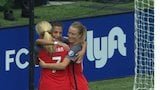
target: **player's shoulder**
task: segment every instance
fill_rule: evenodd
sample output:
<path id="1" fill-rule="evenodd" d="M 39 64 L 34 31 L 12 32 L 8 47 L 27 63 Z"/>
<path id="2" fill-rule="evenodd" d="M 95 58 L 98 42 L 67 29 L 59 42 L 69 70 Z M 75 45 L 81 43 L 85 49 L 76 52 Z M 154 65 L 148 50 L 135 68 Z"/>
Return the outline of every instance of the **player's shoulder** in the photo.
<path id="1" fill-rule="evenodd" d="M 40 54 L 48 54 L 47 50 L 43 49 L 41 49 L 39 53 Z"/>
<path id="2" fill-rule="evenodd" d="M 79 43 L 77 44 L 72 46 L 71 49 L 72 50 L 80 50 L 82 47 L 81 43 Z"/>

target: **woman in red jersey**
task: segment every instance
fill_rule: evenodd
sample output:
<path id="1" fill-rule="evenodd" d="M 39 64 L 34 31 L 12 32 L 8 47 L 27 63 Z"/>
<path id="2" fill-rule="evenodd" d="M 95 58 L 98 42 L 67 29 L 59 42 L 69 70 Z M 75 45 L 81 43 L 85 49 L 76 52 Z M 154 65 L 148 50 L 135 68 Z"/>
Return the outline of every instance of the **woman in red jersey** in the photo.
<path id="1" fill-rule="evenodd" d="M 63 70 L 55 70 L 44 68 L 40 65 L 42 67 L 41 72 L 39 84 L 39 90 L 71 90 L 69 77 L 68 76 L 68 70 L 67 68 Z M 42 62 L 49 63 L 58 63 L 62 62 L 64 58 L 67 54 L 68 52 L 64 47 L 57 45 L 43 45 L 40 51 L 39 50 L 38 58 L 42 60 L 44 61 Z M 51 28 L 51 26 L 48 22 L 44 21 L 41 21 L 43 22 L 39 22 L 36 26 L 36 30 L 38 34 L 42 36 L 42 38 L 49 41 L 53 41 L 53 39 L 51 35 L 50 36 L 49 32 Z"/>
<path id="2" fill-rule="evenodd" d="M 82 49 L 82 46 L 84 42 L 85 44 L 86 32 L 86 28 L 79 22 L 74 22 L 74 24 L 73 22 L 69 28 L 68 34 L 68 38 L 69 42 L 70 50 L 68 54 L 64 59 L 63 62 L 54 64 L 46 63 L 40 60 L 40 65 L 44 67 L 42 68 L 49 68 L 55 70 L 62 70 L 66 68 L 68 68 L 69 73 L 67 74 L 69 74 L 69 78 L 71 83 L 70 82 L 71 88 L 71 90 L 88 90 L 88 83 L 84 75 L 83 74 L 83 60 L 79 61 L 77 61 L 76 57 L 76 53 Z M 69 64 L 69 68 L 67 67 Z"/>

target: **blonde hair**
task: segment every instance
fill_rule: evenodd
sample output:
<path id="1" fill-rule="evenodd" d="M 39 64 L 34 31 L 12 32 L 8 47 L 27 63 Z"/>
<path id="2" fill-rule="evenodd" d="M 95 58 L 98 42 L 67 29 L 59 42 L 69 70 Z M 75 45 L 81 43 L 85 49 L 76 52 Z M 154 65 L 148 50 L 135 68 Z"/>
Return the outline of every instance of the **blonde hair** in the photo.
<path id="1" fill-rule="evenodd" d="M 51 35 L 47 32 L 44 32 L 43 40 L 44 39 L 48 41 L 53 41 L 53 39 Z M 53 53 L 54 51 L 53 45 L 45 45 L 44 47 L 49 53 Z"/>
<path id="2" fill-rule="evenodd" d="M 80 41 L 81 39 L 82 41 L 80 42 L 84 42 L 86 40 L 86 36 L 87 32 L 86 28 L 82 23 L 78 22 L 74 22 L 70 25 L 73 27 L 78 29 L 79 31 L 78 32 Z"/>
<path id="3" fill-rule="evenodd" d="M 38 34 L 39 35 L 43 34 L 42 38 L 48 41 L 53 41 L 53 39 L 51 35 L 50 36 L 50 32 L 52 28 L 52 27 L 50 23 L 46 21 L 42 21 L 38 23 L 37 22 L 36 29 L 36 30 Z M 49 52 L 47 53 L 53 53 L 54 51 L 53 45 L 46 45 L 42 46 Z"/>
<path id="4" fill-rule="evenodd" d="M 49 22 L 45 21 L 40 21 L 42 22 L 37 23 L 35 27 L 36 29 L 36 33 L 37 31 L 38 35 L 40 35 L 45 32 L 50 32 L 52 28 L 51 24 Z"/>

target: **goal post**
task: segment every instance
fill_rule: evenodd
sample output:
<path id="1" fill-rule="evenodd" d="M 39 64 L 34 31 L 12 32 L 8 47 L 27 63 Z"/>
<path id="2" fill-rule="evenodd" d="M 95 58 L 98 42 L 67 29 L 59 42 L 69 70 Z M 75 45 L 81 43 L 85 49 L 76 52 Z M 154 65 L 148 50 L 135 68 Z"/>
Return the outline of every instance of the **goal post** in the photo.
<path id="1" fill-rule="evenodd" d="M 135 54 L 135 74 L 133 90 L 154 90 L 154 0 L 135 0 L 135 34 Z"/>

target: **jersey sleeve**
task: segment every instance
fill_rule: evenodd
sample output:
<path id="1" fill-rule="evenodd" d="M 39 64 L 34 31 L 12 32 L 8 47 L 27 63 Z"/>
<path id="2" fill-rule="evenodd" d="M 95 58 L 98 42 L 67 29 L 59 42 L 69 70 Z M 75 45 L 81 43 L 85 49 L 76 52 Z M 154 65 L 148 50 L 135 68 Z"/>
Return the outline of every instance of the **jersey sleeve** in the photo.
<path id="1" fill-rule="evenodd" d="M 76 55 L 82 48 L 81 44 L 77 44 L 79 45 L 76 45 L 72 47 L 71 48 L 69 52 L 68 53 L 67 58 L 72 61 L 76 61 L 75 57 L 76 59 Z"/>

